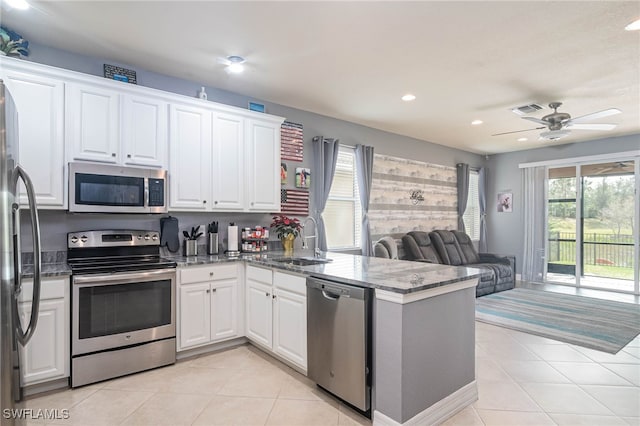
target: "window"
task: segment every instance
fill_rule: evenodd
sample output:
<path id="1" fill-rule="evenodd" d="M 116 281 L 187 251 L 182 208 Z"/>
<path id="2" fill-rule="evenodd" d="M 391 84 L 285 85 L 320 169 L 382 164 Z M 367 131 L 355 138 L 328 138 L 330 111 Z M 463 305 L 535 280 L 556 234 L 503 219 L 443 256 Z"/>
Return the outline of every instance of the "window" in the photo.
<path id="1" fill-rule="evenodd" d="M 340 146 L 338 156 L 336 169 L 328 199 L 323 214 L 325 225 L 328 249 L 340 249 L 359 248 L 362 216 L 362 211 L 359 196 L 355 165 L 355 148 Z"/>
<path id="2" fill-rule="evenodd" d="M 470 171 L 469 180 L 469 185 L 467 206 L 463 216 L 466 233 L 470 236 L 472 240 L 477 241 L 480 239 L 480 219 L 479 196 L 478 190 L 479 176 L 477 171 Z"/>

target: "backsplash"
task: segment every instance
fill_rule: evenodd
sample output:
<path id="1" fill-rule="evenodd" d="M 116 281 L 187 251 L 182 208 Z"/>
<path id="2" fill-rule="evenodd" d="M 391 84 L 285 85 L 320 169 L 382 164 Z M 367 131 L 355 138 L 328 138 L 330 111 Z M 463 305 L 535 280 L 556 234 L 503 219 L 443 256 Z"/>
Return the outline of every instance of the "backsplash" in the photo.
<path id="1" fill-rule="evenodd" d="M 69 213 L 65 211 L 39 210 L 42 252 L 52 252 L 61 251 L 66 253 L 67 247 L 67 233 L 88 230 L 121 229 L 160 231 L 160 219 L 169 215 L 160 213 L 156 215 L 144 214 L 139 215 L 131 214 L 113 214 Z M 170 215 L 177 218 L 179 222 L 180 239 L 182 239 L 182 231 L 198 225 L 204 226 L 213 221 L 218 221 L 220 225 L 219 236 L 220 244 L 226 250 L 227 234 L 227 227 L 230 222 L 234 222 L 240 229 L 244 227 L 253 227 L 257 225 L 269 227 L 273 215 L 264 213 L 209 213 L 176 213 Z M 23 253 L 31 252 L 31 232 L 27 212 L 23 211 L 21 217 L 21 245 Z M 206 243 L 205 238 L 201 238 L 201 245 Z M 297 245 L 301 244 L 300 237 L 296 241 Z M 273 240 L 278 241 L 274 233 Z M 50 256 L 58 256 L 54 254 Z"/>

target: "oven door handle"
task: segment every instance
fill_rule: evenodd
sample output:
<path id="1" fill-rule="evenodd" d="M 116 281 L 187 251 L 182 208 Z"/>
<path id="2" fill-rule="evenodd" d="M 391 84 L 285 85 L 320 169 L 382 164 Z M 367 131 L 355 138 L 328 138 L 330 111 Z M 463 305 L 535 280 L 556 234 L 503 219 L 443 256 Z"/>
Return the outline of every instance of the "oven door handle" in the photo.
<path id="1" fill-rule="evenodd" d="M 140 280 L 149 281 L 149 280 L 164 276 L 170 277 L 175 276 L 175 269 L 165 269 L 167 270 L 148 271 L 132 273 L 101 274 L 97 275 L 73 276 L 73 284 L 94 284 L 98 283 L 102 284 L 111 283 L 120 283 L 124 281 L 129 281 Z"/>

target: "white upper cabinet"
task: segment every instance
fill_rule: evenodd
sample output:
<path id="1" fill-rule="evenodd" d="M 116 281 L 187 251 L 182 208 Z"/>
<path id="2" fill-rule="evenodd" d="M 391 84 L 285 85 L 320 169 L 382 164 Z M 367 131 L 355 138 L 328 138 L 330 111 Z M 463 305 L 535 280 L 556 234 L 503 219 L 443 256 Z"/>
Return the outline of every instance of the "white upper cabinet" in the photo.
<path id="1" fill-rule="evenodd" d="M 271 122 L 254 119 L 247 119 L 247 155 L 248 161 L 245 162 L 245 170 L 248 177 L 247 185 L 248 211 L 279 212 L 280 208 L 280 123 Z"/>
<path id="2" fill-rule="evenodd" d="M 64 182 L 65 171 L 64 150 L 64 84 L 62 80 L 13 70 L 5 66 L 0 74 L 13 98 L 18 112 L 19 154 L 19 162 L 29 175 L 34 185 L 38 207 L 59 208 L 66 208 L 66 186 Z M 26 192 L 21 183 L 20 196 L 20 204 L 27 204 Z"/>
<path id="3" fill-rule="evenodd" d="M 123 123 L 122 130 L 122 161 L 124 165 L 155 167 L 162 168 L 166 167 L 167 162 L 166 158 L 168 145 L 168 106 L 166 102 L 152 97 L 124 94 L 122 98 L 122 119 Z"/>
<path id="4" fill-rule="evenodd" d="M 213 140 L 212 142 L 211 183 L 213 191 L 212 197 L 213 203 L 211 207 L 215 210 L 241 211 L 245 208 L 244 185 L 245 180 L 244 149 L 244 118 L 240 116 L 214 112 L 212 123 Z"/>
<path id="5" fill-rule="evenodd" d="M 71 156 L 72 160 L 84 160 L 108 163 L 120 163 L 119 153 L 120 133 L 120 94 L 115 90 L 93 85 L 77 83 L 67 84 L 66 114 L 67 140 L 72 148 Z"/>
<path id="6" fill-rule="evenodd" d="M 170 108 L 170 158 L 169 171 L 170 193 L 170 209 L 177 210 L 204 211 L 208 210 L 211 203 L 210 175 L 211 131 L 211 114 L 209 110 L 193 106 L 173 104 Z"/>

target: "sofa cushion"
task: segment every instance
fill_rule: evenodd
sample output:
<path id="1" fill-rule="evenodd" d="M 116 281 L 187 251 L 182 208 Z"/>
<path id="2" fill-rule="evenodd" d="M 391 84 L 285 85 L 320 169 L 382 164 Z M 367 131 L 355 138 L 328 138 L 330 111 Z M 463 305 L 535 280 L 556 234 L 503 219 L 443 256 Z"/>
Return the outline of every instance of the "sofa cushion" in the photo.
<path id="1" fill-rule="evenodd" d="M 385 236 L 376 242 L 374 246 L 374 253 L 375 257 L 394 259 L 398 259 L 398 250 L 396 240 L 389 236 Z"/>
<path id="2" fill-rule="evenodd" d="M 464 258 L 461 250 L 453 232 L 446 230 L 434 230 L 429 235 L 435 247 L 440 258 L 444 264 L 455 266 L 463 265 L 466 263 L 466 259 Z"/>
<path id="3" fill-rule="evenodd" d="M 419 231 L 411 231 L 402 237 L 402 241 L 405 253 L 408 260 L 421 260 L 433 263 L 442 263 L 437 253 L 427 232 Z"/>
<path id="4" fill-rule="evenodd" d="M 452 231 L 456 239 L 464 257 L 467 264 L 479 263 L 480 259 L 471 239 L 466 233 L 459 231 Z"/>

